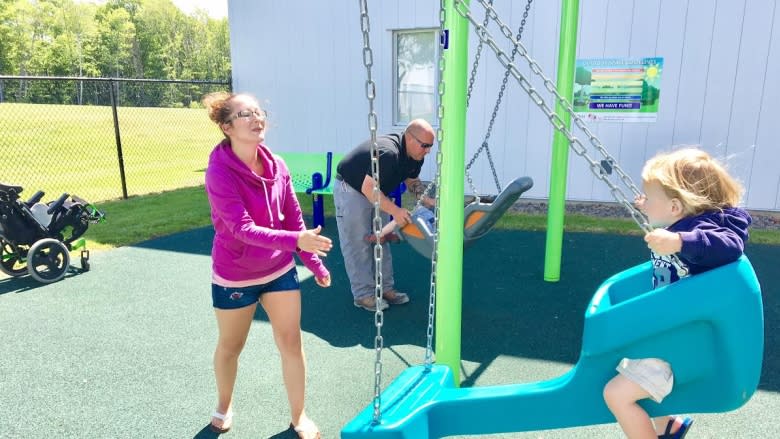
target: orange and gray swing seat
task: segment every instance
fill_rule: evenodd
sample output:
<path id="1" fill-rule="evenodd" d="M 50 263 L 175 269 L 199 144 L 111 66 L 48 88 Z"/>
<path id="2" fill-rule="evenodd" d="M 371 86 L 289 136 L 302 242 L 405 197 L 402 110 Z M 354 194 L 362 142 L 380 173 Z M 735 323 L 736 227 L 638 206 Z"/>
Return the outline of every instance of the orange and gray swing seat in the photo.
<path id="1" fill-rule="evenodd" d="M 529 177 L 518 177 L 511 182 L 491 201 L 486 198 L 479 198 L 465 206 L 464 219 L 464 248 L 469 246 L 478 239 L 487 234 L 504 213 L 513 205 L 522 194 L 532 188 L 533 180 Z M 434 232 L 427 220 L 419 216 L 414 216 L 412 222 L 395 231 L 419 253 L 427 258 L 431 257 L 434 244 L 433 236 Z"/>

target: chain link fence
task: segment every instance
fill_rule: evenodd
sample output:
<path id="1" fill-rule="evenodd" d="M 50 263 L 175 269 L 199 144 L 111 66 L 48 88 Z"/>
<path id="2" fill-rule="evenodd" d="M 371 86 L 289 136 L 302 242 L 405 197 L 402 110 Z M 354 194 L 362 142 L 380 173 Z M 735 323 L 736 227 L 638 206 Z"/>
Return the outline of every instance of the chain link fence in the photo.
<path id="1" fill-rule="evenodd" d="M 38 190 L 46 192 L 45 200 L 54 199 L 63 193 L 74 194 L 93 202 L 144 194 L 203 184 L 208 155 L 222 136 L 199 103 L 205 94 L 216 91 L 231 91 L 231 82 L 207 81 L 141 80 L 100 78 L 26 77 L 0 76 L 0 182 L 24 187 L 29 197 Z"/>

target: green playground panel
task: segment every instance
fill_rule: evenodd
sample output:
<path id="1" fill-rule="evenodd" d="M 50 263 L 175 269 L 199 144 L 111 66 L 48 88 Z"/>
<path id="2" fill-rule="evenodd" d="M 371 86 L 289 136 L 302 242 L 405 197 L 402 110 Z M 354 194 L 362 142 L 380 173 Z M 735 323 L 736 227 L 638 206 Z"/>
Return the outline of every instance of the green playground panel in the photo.
<path id="1" fill-rule="evenodd" d="M 317 172 L 322 174 L 324 183 L 327 176 L 327 152 L 321 152 L 309 153 L 303 152 L 285 152 L 281 153 L 277 153 L 285 162 L 290 172 L 293 183 L 294 189 L 296 193 L 306 193 L 312 186 L 312 175 Z M 317 195 L 332 195 L 333 182 L 335 175 L 336 166 L 343 157 L 343 154 L 338 154 L 334 153 L 332 156 L 331 168 L 331 180 L 327 187 L 311 191 L 310 193 Z"/>
<path id="2" fill-rule="evenodd" d="M 328 168 L 328 152 L 284 152 L 278 154 L 286 163 L 290 173 L 295 193 L 311 194 L 313 221 L 314 226 L 324 226 L 324 208 L 322 196 L 332 196 L 337 163 L 343 158 L 343 154 L 332 154 L 330 173 Z M 312 190 L 312 178 L 315 173 L 319 173 L 323 176 L 321 182 L 325 187 Z"/>

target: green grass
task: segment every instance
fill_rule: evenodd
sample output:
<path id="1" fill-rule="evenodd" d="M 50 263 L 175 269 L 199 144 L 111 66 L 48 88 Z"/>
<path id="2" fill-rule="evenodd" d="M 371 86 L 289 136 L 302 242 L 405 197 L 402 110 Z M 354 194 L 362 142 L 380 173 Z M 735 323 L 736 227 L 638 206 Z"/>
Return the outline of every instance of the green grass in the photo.
<path id="1" fill-rule="evenodd" d="M 134 244 L 148 239 L 211 225 L 208 203 L 203 186 L 133 197 L 127 200 L 119 200 L 97 203 L 99 209 L 105 212 L 107 216 L 105 223 L 92 225 L 85 236 L 91 249 L 106 249 Z M 631 219 L 599 218 L 576 214 L 565 216 L 565 228 L 567 232 L 608 233 L 641 236 L 641 231 Z M 545 231 L 547 226 L 546 215 L 538 215 L 515 213 L 506 213 L 497 224 L 495 228 L 505 230 Z M 780 231 L 752 229 L 750 236 L 750 243 L 756 243 L 780 245 Z M 334 212 L 332 197 L 325 197 L 325 218 L 333 218 Z M 299 196 L 304 214 L 311 215 L 311 203 L 308 197 Z"/>
<path id="2" fill-rule="evenodd" d="M 117 200 L 101 203 L 96 203 L 98 208 L 106 214 L 106 221 L 99 224 L 91 225 L 86 234 L 88 247 L 94 249 L 104 249 L 134 244 L 146 240 L 209 225 L 211 224 L 209 207 L 204 188 L 200 187 L 185 188 L 154 194 L 132 197 L 126 200 Z"/>
<path id="3" fill-rule="evenodd" d="M 630 235 L 640 235 L 641 231 L 636 224 L 631 219 L 603 218 L 592 217 L 580 214 L 567 214 L 565 218 L 565 231 L 574 232 L 606 233 Z M 507 230 L 521 230 L 544 231 L 547 227 L 547 215 L 534 214 L 508 213 L 503 216 L 496 225 L 497 228 Z"/>
<path id="4" fill-rule="evenodd" d="M 0 140 L 0 181 L 25 187 L 25 194 L 31 195 L 39 189 L 47 193 L 46 200 L 54 199 L 64 192 L 78 195 L 92 202 L 120 198 L 122 194 L 118 155 L 111 106 L 84 106 L 0 103 L 0 130 L 4 133 Z M 203 173 L 211 150 L 221 137 L 216 127 L 208 118 L 205 109 L 139 108 L 121 108 L 117 109 L 128 195 L 137 195 L 203 184 Z"/>
<path id="5" fill-rule="evenodd" d="M 776 230 L 764 230 L 754 229 L 750 231 L 749 243 L 764 244 L 776 245 L 780 245 L 780 231 Z"/>

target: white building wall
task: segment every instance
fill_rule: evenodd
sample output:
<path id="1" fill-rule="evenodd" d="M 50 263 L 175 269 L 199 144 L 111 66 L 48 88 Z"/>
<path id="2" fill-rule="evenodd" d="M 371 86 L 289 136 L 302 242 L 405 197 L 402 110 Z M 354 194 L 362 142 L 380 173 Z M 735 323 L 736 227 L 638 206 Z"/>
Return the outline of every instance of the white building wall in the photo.
<path id="1" fill-rule="evenodd" d="M 745 206 L 755 209 L 780 210 L 780 154 L 775 125 L 780 117 L 780 82 L 771 79 L 780 77 L 780 11 L 775 0 L 581 0 L 577 58 L 664 57 L 659 114 L 656 123 L 594 124 L 589 126 L 619 163 L 637 183 L 643 162 L 660 150 L 679 144 L 698 144 L 726 162 L 732 172 L 746 184 Z M 277 151 L 331 151 L 344 153 L 368 137 L 366 83 L 366 70 L 363 65 L 359 2 L 354 0 L 288 2 L 263 0 L 229 0 L 229 10 L 234 90 L 255 94 L 271 114 L 267 144 Z M 530 175 L 536 183 L 529 197 L 547 198 L 553 130 L 544 115 L 526 96 L 511 76 L 489 143 L 502 184 L 519 175 Z M 380 133 L 402 130 L 402 126 L 392 126 L 392 29 L 438 28 L 438 1 L 406 0 L 368 0 L 374 65 L 371 72 L 377 85 L 376 109 Z M 505 70 L 485 45 L 468 113 L 466 159 L 470 158 L 482 143 Z M 555 79 L 560 16 L 560 1 L 535 0 L 523 36 L 524 43 L 549 78 Z M 605 184 L 592 177 L 585 161 L 571 153 L 567 191 L 569 200 L 612 201 Z M 494 1 L 502 20 L 517 32 L 526 1 Z M 495 192 L 492 174 L 483 153 L 472 169 L 473 180 L 481 193 Z M 511 49 L 494 24 L 488 28 L 508 54 Z M 430 158 L 423 171 L 423 178 L 433 178 L 435 159 Z M 484 15 L 477 0 L 471 0 L 476 18 Z M 479 39 L 472 33 L 470 37 L 471 60 Z M 531 75 L 525 62 L 517 62 L 521 72 Z M 532 80 L 538 89 L 545 90 L 539 81 Z"/>

